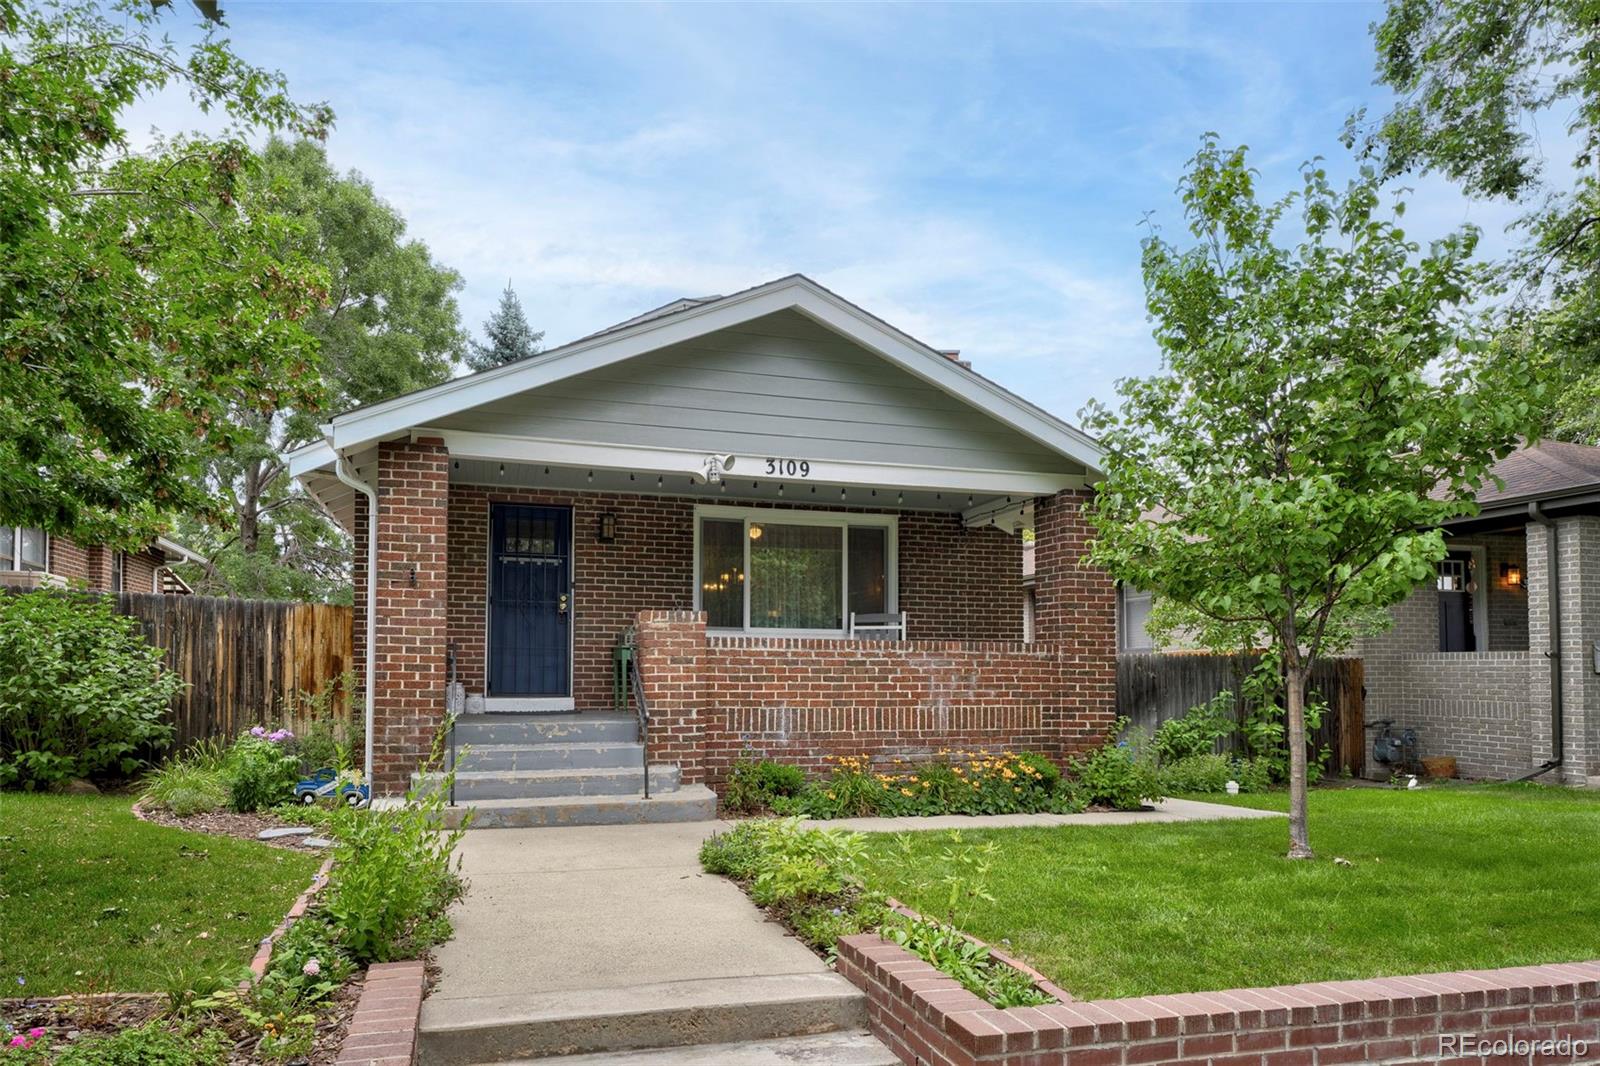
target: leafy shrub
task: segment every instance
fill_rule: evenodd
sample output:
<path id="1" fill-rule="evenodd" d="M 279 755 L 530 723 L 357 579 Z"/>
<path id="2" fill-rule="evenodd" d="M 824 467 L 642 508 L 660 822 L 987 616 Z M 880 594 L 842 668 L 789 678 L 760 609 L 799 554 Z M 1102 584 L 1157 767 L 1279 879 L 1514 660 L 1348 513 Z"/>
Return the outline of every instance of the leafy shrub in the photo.
<path id="1" fill-rule="evenodd" d="M 1174 762 L 1213 752 L 1217 741 L 1231 736 L 1237 729 L 1234 717 L 1234 693 L 1224 689 L 1207 702 L 1192 707 L 1181 716 L 1164 722 L 1156 729 L 1151 741 L 1154 752 L 1162 764 Z"/>
<path id="2" fill-rule="evenodd" d="M 0 595 L 0 788 L 45 789 L 73 779 L 131 774 L 171 742 L 172 728 L 165 722 L 169 704 L 185 683 L 163 666 L 163 652 L 148 645 L 136 620 L 115 614 L 110 598 L 41 590 L 19 595 Z"/>
<path id="3" fill-rule="evenodd" d="M 299 778 L 298 761 L 284 743 L 294 737 L 288 730 L 268 731 L 258 725 L 237 739 L 224 760 L 222 772 L 229 790 L 229 803 L 234 810 L 244 812 L 263 810 L 289 799 Z"/>
<path id="4" fill-rule="evenodd" d="M 1069 768 L 1076 777 L 1080 796 L 1088 804 L 1120 810 L 1138 810 L 1146 800 L 1160 799 L 1161 787 L 1153 755 L 1148 750 L 1132 743 L 1108 738 L 1107 742 L 1087 755 L 1071 760 Z M 1111 732 L 1112 738 L 1126 725 L 1126 719 L 1118 719 Z"/>
<path id="5" fill-rule="evenodd" d="M 806 786 L 804 772 L 797 767 L 783 764 L 769 759 L 755 761 L 741 757 L 732 767 L 721 798 L 725 807 L 732 811 L 746 813 L 771 809 L 774 799 L 792 797 L 802 792 Z"/>
<path id="6" fill-rule="evenodd" d="M 334 876 L 323 894 L 322 907 L 341 944 L 358 964 L 412 957 L 450 935 L 445 909 L 465 891 L 465 885 L 451 856 L 466 827 L 441 832 L 443 811 L 455 771 L 452 767 L 438 786 L 408 792 L 405 804 L 390 810 L 338 807 L 330 820 L 336 839 Z M 442 739 L 448 731 L 441 728 L 423 772 L 433 772 L 442 764 Z"/>
<path id="7" fill-rule="evenodd" d="M 1209 752 L 1190 756 L 1160 765 L 1159 776 L 1161 790 L 1167 794 L 1198 793 L 1224 793 L 1228 781 L 1237 779 L 1236 761 L 1226 756 Z"/>
<path id="8" fill-rule="evenodd" d="M 1265 760 L 1253 759 L 1255 760 L 1240 760 L 1236 768 L 1237 778 L 1242 792 L 1257 793 L 1269 791 L 1274 783 L 1272 768 Z"/>
<path id="9" fill-rule="evenodd" d="M 300 733 L 286 741 L 287 749 L 297 760 L 299 774 L 306 776 L 320 769 L 340 767 L 342 751 L 360 749 L 364 742 L 364 720 L 358 715 L 341 715 L 338 710 L 341 701 L 354 703 L 355 673 L 346 670 L 319 692 L 297 689 L 281 700 L 279 720 L 295 722 Z"/>

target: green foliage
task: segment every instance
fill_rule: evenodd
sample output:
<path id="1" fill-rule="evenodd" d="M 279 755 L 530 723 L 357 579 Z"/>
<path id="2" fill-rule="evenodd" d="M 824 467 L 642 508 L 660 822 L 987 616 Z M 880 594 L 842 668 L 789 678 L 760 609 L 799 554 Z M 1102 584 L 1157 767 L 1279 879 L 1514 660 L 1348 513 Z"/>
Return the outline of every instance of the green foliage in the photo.
<path id="1" fill-rule="evenodd" d="M 775 799 L 795 796 L 802 792 L 806 785 L 804 773 L 800 768 L 765 759 L 754 761 L 748 758 L 740 758 L 732 766 L 721 796 L 722 803 L 729 810 L 742 813 L 749 813 L 770 810 Z"/>
<path id="2" fill-rule="evenodd" d="M 1044 1005 L 1054 1002 L 1053 998 L 1035 986 L 1031 977 L 994 958 L 989 947 L 968 938 L 953 926 L 926 918 L 916 919 L 897 914 L 882 930 L 882 935 L 933 965 L 997 1008 Z"/>
<path id="3" fill-rule="evenodd" d="M 1432 573 L 1444 550 L 1439 524 L 1476 511 L 1472 499 L 1491 467 L 1538 424 L 1543 385 L 1526 359 L 1498 358 L 1486 342 L 1490 326 L 1472 306 L 1484 291 L 1485 271 L 1472 260 L 1478 235 L 1469 227 L 1422 248 L 1398 225 L 1403 203 L 1386 213 L 1379 178 L 1369 168 L 1340 192 L 1316 163 L 1305 166 L 1299 192 L 1262 204 L 1243 148 L 1226 149 L 1208 135 L 1179 185 L 1192 242 L 1184 248 L 1153 232 L 1143 243 L 1146 300 L 1165 361 L 1162 374 L 1119 381 L 1120 410 L 1091 405 L 1086 423 L 1106 448 L 1106 477 L 1095 489 L 1091 558 L 1111 574 L 1203 619 L 1202 640 L 1229 650 L 1266 641 L 1288 675 L 1287 728 L 1296 745 L 1303 734 L 1303 685 L 1315 660 L 1344 646 L 1377 610 L 1400 601 Z M 1290 853 L 1307 855 L 1302 782 L 1296 782 Z M 1280 244 L 1293 225 L 1295 212 L 1304 238 Z"/>
<path id="4" fill-rule="evenodd" d="M 156 769 L 145 780 L 140 800 L 144 805 L 167 809 L 180 818 L 218 810 L 229 804 L 228 780 L 220 770 L 201 765 L 186 757 L 180 756 L 170 760 Z"/>
<path id="5" fill-rule="evenodd" d="M 337 840 L 335 873 L 322 895 L 321 909 L 337 932 L 338 941 L 358 964 L 412 957 L 449 936 L 446 908 L 465 892 L 465 884 L 450 857 L 466 828 L 442 831 L 443 812 L 455 771 L 453 767 L 438 786 L 408 793 L 404 805 L 386 810 L 338 807 L 330 820 Z M 435 771 L 442 763 L 441 742 L 448 729 L 441 729 L 423 772 Z"/>
<path id="6" fill-rule="evenodd" d="M 301 322 L 326 296 L 324 273 L 284 244 L 294 221 L 241 208 L 241 188 L 254 163 L 247 138 L 273 128 L 321 137 L 332 119 L 327 108 L 293 103 L 281 76 L 246 63 L 208 26 L 205 37 L 185 51 L 159 33 L 160 8 L 133 0 L 102 7 L 82 0 L 47 5 L 0 0 L 0 219 L 0 476 L 0 515 L 81 541 L 137 548 L 165 531 L 173 514 L 210 512 L 217 501 L 199 472 L 204 457 L 231 446 L 241 430 L 228 416 L 227 397 L 240 394 L 273 395 L 303 408 L 317 403 L 316 344 Z M 167 89 L 187 90 L 198 111 L 226 115 L 226 129 L 216 137 L 159 140 L 143 154 L 131 153 L 122 122 L 131 104 Z"/>
<path id="7" fill-rule="evenodd" d="M 289 749 L 280 731 L 266 732 L 262 726 L 241 735 L 230 750 L 223 764 L 222 774 L 227 783 L 230 805 L 235 811 L 252 812 L 267 809 L 288 799 L 298 779 L 298 761 Z"/>
<path id="8" fill-rule="evenodd" d="M 316 140 L 269 140 L 239 193 L 246 210 L 265 216 L 297 219 L 299 226 L 285 237 L 285 246 L 327 275 L 331 299 L 307 313 L 302 324 L 321 352 L 315 382 L 328 406 L 341 410 L 386 399 L 447 380 L 466 343 L 455 296 L 462 283 L 458 273 L 436 262 L 424 242 L 406 237 L 406 219 L 358 172 L 339 173 Z M 226 510 L 210 523 L 192 523 L 181 531 L 188 542 L 209 559 L 208 566 L 182 568 L 200 593 L 254 597 L 348 601 L 349 539 L 289 478 L 279 456 L 285 450 L 320 437 L 318 409 L 293 396 L 273 391 L 237 390 L 226 395 L 230 421 L 237 426 L 239 439 L 231 450 L 208 463 L 207 476 L 222 489 Z"/>
<path id="9" fill-rule="evenodd" d="M 508 280 L 495 313 L 483 324 L 487 343 L 470 340 L 467 364 L 473 371 L 481 371 L 538 354 L 544 332 L 531 330 L 519 300 Z"/>
<path id="10" fill-rule="evenodd" d="M 1359 112 L 1348 123 L 1346 141 L 1379 161 L 1386 175 L 1437 172 L 1461 183 L 1469 194 L 1525 204 L 1529 209 L 1511 228 L 1524 236 L 1499 275 L 1512 312 L 1500 336 L 1509 349 L 1530 360 L 1556 360 L 1563 386 L 1552 395 L 1553 430 L 1565 438 L 1592 443 L 1600 434 L 1600 269 L 1600 184 L 1594 165 L 1600 145 L 1600 34 L 1589 0 L 1390 0 L 1384 20 L 1374 27 L 1379 80 L 1393 89 L 1399 99 L 1392 112 L 1370 127 Z M 1546 158 L 1541 123 L 1563 123 L 1575 153 L 1567 164 Z"/>
<path id="11" fill-rule="evenodd" d="M 38 1059 L 14 1059 L 0 1050 L 0 1060 L 8 1063 L 50 1063 L 54 1066 L 226 1066 L 233 1043 L 222 1029 L 185 1026 L 170 1028 L 159 1022 L 150 1022 L 106 1036 L 90 1035 L 69 1043 L 45 1044 Z"/>
<path id="12" fill-rule="evenodd" d="M 1236 760 L 1224 755 L 1208 752 L 1187 756 L 1168 762 L 1162 762 L 1159 769 L 1160 790 L 1165 794 L 1179 795 L 1189 793 L 1223 793 L 1229 780 L 1238 780 Z"/>
<path id="13" fill-rule="evenodd" d="M 109 598 L 41 590 L 19 595 L 0 595 L 0 788 L 44 789 L 75 778 L 129 775 L 170 742 L 172 731 L 166 720 L 169 702 L 184 687 L 181 678 L 165 669 L 163 653 L 146 642 L 137 620 L 117 615 Z"/>
<path id="14" fill-rule="evenodd" d="M 1181 716 L 1161 723 L 1152 736 L 1151 745 L 1158 759 L 1164 763 L 1186 759 L 1213 752 L 1217 742 L 1232 735 L 1237 727 L 1234 717 L 1234 694 L 1228 690 L 1223 690 L 1206 702 L 1192 707 Z"/>
<path id="15" fill-rule="evenodd" d="M 1118 719 L 1106 743 L 1084 755 L 1070 759 L 1068 769 L 1076 779 L 1077 794 L 1087 805 L 1108 807 L 1115 810 L 1138 810 L 1148 801 L 1161 799 L 1161 786 L 1155 758 L 1148 746 L 1114 739 L 1126 724 L 1126 719 Z"/>

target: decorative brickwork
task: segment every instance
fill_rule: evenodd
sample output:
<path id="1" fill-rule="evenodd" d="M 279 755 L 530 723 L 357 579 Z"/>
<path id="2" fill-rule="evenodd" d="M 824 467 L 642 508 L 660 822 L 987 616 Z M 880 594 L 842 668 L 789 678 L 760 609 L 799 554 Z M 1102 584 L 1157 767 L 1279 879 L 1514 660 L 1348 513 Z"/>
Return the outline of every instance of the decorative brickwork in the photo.
<path id="1" fill-rule="evenodd" d="M 377 481 L 379 538 L 374 723 L 374 793 L 388 796 L 405 790 L 411 773 L 429 749 L 445 711 L 447 620 L 446 616 L 448 476 L 449 458 L 441 442 L 423 440 L 380 444 Z"/>
<path id="2" fill-rule="evenodd" d="M 417 1037 L 421 1005 L 427 981 L 424 961 L 409 961 L 374 964 L 367 970 L 362 991 L 336 1060 L 339 1066 L 413 1066 L 417 1059 Z"/>
<path id="3" fill-rule="evenodd" d="M 935 968 L 873 933 L 840 940 L 838 971 L 867 993 L 869 1025 L 906 1066 L 1103 1066 L 1138 1063 L 1208 1066 L 1316 1066 L 1339 1063 L 1530 1061 L 1530 1054 L 1490 1058 L 1471 1054 L 1461 1043 L 1468 1034 L 1483 1046 L 1499 1041 L 1567 1041 L 1566 1050 L 1531 1056 L 1532 1061 L 1600 1063 L 1600 963 L 1592 962 L 1096 1001 L 1074 1001 L 1034 1008 L 994 1009 Z"/>

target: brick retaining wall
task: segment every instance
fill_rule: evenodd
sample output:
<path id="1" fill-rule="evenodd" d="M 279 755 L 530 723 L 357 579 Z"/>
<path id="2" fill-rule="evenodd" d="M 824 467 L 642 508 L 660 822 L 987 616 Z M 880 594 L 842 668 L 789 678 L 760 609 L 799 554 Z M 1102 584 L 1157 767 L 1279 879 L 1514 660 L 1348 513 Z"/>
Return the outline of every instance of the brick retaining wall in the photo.
<path id="1" fill-rule="evenodd" d="M 1600 1063 L 1600 961 L 1110 1000 L 1068 1002 L 1034 1008 L 995 1009 L 911 953 L 871 933 L 840 940 L 838 971 L 868 994 L 870 1028 L 908 1066 L 975 1066 L 980 1063 L 1013 1066 L 1106 1066 L 1110 1064 L 1157 1063 L 1220 1066 L 1319 1066 L 1323 1064 L 1430 1061 L 1469 1063 L 1518 1061 Z M 1481 1043 L 1508 1040 L 1583 1042 L 1581 1053 L 1488 1058 L 1466 1052 L 1459 1038 L 1469 1033 Z"/>

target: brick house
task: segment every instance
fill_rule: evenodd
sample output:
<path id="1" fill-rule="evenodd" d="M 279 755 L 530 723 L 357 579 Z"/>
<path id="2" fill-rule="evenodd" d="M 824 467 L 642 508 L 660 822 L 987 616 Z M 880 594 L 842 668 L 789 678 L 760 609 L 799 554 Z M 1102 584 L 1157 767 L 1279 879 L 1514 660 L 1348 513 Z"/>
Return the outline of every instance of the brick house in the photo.
<path id="1" fill-rule="evenodd" d="M 617 649 L 628 640 L 648 711 L 649 776 L 659 797 L 703 803 L 741 752 L 768 754 L 819 770 L 828 754 L 919 755 L 954 746 L 1033 748 L 1059 757 L 1095 741 L 1113 719 L 1114 589 L 1106 575 L 1079 565 L 1088 529 L 1081 513 L 1102 456 L 1093 438 L 798 274 L 725 297 L 680 300 L 552 351 L 334 417 L 321 440 L 288 455 L 291 472 L 355 538 L 356 660 L 371 663 L 369 761 L 380 794 L 401 790 L 435 734 L 453 690 L 464 711 L 455 733 L 479 746 L 457 789 L 479 801 L 479 822 L 530 823 L 573 795 L 629 794 L 629 811 L 583 818 L 671 817 L 639 812 L 640 767 L 635 707 L 617 694 Z M 1025 640 L 1021 531 L 1036 531 L 1031 640 Z"/>
<path id="2" fill-rule="evenodd" d="M 202 562 L 199 556 L 176 542 L 160 537 L 140 551 L 126 551 L 105 546 L 82 546 L 70 539 L 28 526 L 0 526 L 0 586 L 15 588 L 58 587 L 72 586 L 98 592 L 121 592 L 187 594 L 192 591 L 172 569 L 178 562 Z"/>
<path id="3" fill-rule="evenodd" d="M 1600 783 L 1600 498 L 1600 448 L 1546 441 L 1523 447 L 1499 462 L 1494 471 L 1504 487 L 1489 485 L 1477 498 L 1480 514 L 1447 524 L 1448 553 L 1436 577 L 1392 610 L 1393 628 L 1359 642 L 1356 651 L 1366 661 L 1366 722 L 1393 718 L 1395 730 L 1417 729 L 1422 755 L 1454 756 L 1464 777 L 1511 778 L 1542 769 L 1544 778 L 1573 784 Z"/>

